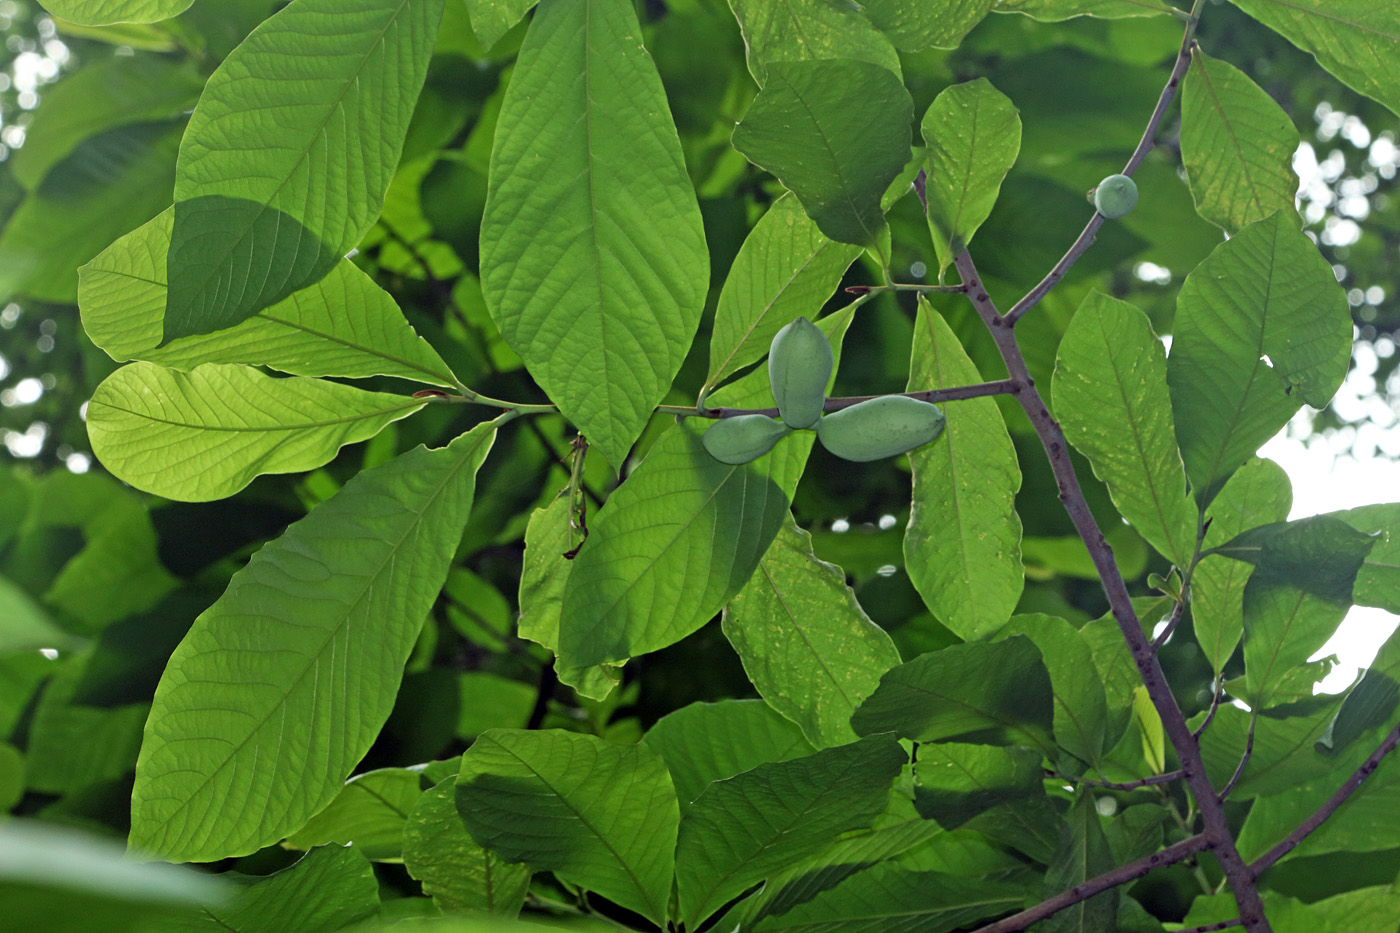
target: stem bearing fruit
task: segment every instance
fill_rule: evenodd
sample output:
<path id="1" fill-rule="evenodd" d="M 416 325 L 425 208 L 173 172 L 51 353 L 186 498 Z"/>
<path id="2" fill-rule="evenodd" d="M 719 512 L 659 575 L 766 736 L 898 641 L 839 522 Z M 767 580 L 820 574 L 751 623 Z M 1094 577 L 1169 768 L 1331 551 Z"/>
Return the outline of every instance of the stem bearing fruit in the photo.
<path id="1" fill-rule="evenodd" d="M 779 331 L 772 341 L 769 358 L 770 385 L 783 422 L 791 429 L 812 428 L 821 416 L 826 397 L 825 392 L 833 369 L 834 359 L 828 339 L 814 324 L 804 317 L 799 317 Z"/>
<path id="2" fill-rule="evenodd" d="M 743 464 L 767 453 L 783 437 L 792 430 L 779 420 L 760 414 L 750 414 L 721 419 L 707 429 L 702 438 L 703 447 L 716 459 L 727 464 Z"/>
<path id="3" fill-rule="evenodd" d="M 942 412 L 932 404 L 905 396 L 881 396 L 830 414 L 821 419 L 817 427 L 818 437 L 827 450 L 837 456 L 851 461 L 864 462 L 882 459 L 907 452 L 932 441 L 943 431 L 946 420 Z"/>
<path id="4" fill-rule="evenodd" d="M 1093 193 L 1094 204 L 1099 213 L 1110 219 L 1121 218 L 1132 211 L 1138 200 L 1138 191 L 1135 183 L 1128 175 L 1116 174 L 1107 177 L 1096 187 Z"/>

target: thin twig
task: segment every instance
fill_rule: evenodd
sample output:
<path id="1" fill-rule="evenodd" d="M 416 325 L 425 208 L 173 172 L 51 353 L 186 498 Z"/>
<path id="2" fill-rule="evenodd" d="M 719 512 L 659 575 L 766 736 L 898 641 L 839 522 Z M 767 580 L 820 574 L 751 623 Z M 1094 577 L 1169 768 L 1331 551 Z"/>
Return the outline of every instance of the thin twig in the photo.
<path id="1" fill-rule="evenodd" d="M 1180 83 L 1190 63 L 1197 21 L 1193 18 L 1188 21 L 1174 67 L 1160 95 L 1152 116 L 1137 147 L 1125 166 L 1123 174 L 1132 175 L 1152 148 L 1157 133 Z M 1092 243 L 1105 218 L 1096 211 L 1072 246 L 1046 276 L 1019 301 L 1013 306 L 1006 316 L 1007 323 L 1012 326 L 1031 309 L 1057 284 Z"/>
<path id="2" fill-rule="evenodd" d="M 1250 759 L 1254 742 L 1257 714 L 1251 713 L 1247 731 L 1246 746 L 1236 770 L 1225 787 L 1218 795 L 1218 800 L 1222 802 L 1226 800 L 1242 776 Z"/>
<path id="3" fill-rule="evenodd" d="M 886 285 L 877 285 L 873 286 L 863 285 L 848 286 L 844 289 L 848 294 L 859 295 L 865 295 L 874 293 L 906 291 L 924 293 L 965 293 L 965 285 L 913 284 L 894 283 Z"/>
<path id="4" fill-rule="evenodd" d="M 1112 551 L 1087 504 L 1068 453 L 1067 441 L 1035 386 L 1011 327 L 998 313 L 984 287 L 970 254 L 964 249 L 956 254 L 953 260 L 975 308 L 998 347 L 1011 379 L 1022 383 L 1022 390 L 1015 396 L 1031 422 L 1045 450 L 1059 489 L 1059 498 L 1090 553 L 1113 614 L 1128 645 L 1142 681 L 1162 721 L 1164 731 L 1182 763 L 1183 776 L 1199 809 L 1205 830 L 1234 895 L 1248 933 L 1267 933 L 1271 931 L 1253 876 L 1240 855 L 1220 804 L 1207 775 L 1199 748 L 1167 682 L 1150 639 L 1144 633 Z"/>
<path id="5" fill-rule="evenodd" d="M 1153 640 L 1152 647 L 1154 651 L 1159 650 L 1167 641 L 1171 637 L 1181 618 L 1185 601 L 1184 593 L 1182 598 L 1177 601 L 1167 620 L 1165 627 L 1159 635 Z"/>
<path id="6" fill-rule="evenodd" d="M 1339 788 L 1325 803 L 1279 843 L 1248 866 L 1257 876 L 1285 856 L 1304 839 L 1324 823 L 1367 779 L 1376 769 L 1384 758 L 1400 744 L 1400 724 L 1397 724 L 1369 757 Z"/>
<path id="7" fill-rule="evenodd" d="M 1180 930 L 1178 933 L 1209 933 L 1241 926 L 1240 918 L 1237 917 L 1232 919 Z"/>
<path id="8" fill-rule="evenodd" d="M 1198 742 L 1215 716 L 1224 694 L 1224 682 L 1223 677 L 1217 677 L 1214 682 L 1212 702 L 1205 718 L 1197 729 L 1192 734 L 1193 740 Z"/>
<path id="9" fill-rule="evenodd" d="M 1211 844 L 1204 834 L 1199 834 L 1085 881 L 1047 899 L 1033 907 L 1013 915 L 975 929 L 972 933 L 1016 933 L 1062 910 L 1102 892 L 1145 876 L 1154 869 L 1182 862 L 1199 852 L 1210 848 Z"/>
<path id="10" fill-rule="evenodd" d="M 1078 783 L 1110 790 L 1129 791 L 1145 787 L 1169 783 L 1184 778 L 1184 771 L 1180 769 L 1127 782 L 1111 782 L 1088 780 L 1083 780 Z"/>

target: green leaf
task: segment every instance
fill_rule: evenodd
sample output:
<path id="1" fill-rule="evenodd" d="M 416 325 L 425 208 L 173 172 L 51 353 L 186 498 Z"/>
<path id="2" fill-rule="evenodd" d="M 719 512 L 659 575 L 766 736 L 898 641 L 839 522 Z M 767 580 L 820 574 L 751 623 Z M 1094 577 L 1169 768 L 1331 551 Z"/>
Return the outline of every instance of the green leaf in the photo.
<path id="1" fill-rule="evenodd" d="M 1383 766 L 1368 778 L 1343 806 L 1314 832 L 1291 854 L 1309 856 L 1348 851 L 1354 853 L 1393 849 L 1400 829 L 1400 781 L 1396 777 L 1396 769 Z M 1313 813 L 1336 791 L 1340 782 L 1372 749 L 1359 747 L 1351 760 L 1330 760 L 1331 770 L 1322 776 L 1294 784 L 1289 790 L 1255 799 L 1237 840 L 1241 853 L 1248 861 L 1262 855 Z"/>
<path id="2" fill-rule="evenodd" d="M 765 763 L 803 757 L 816 751 L 795 725 L 761 700 L 726 700 L 716 703 L 693 703 L 664 717 L 647 731 L 643 741 L 666 761 L 683 812 L 711 783 L 727 779 Z"/>
<path id="3" fill-rule="evenodd" d="M 0 617 L 5 620 L 4 626 L 0 626 L 0 655 L 46 648 L 70 648 L 74 643 L 74 637 L 56 626 L 47 613 L 28 593 L 4 576 L 0 576 Z"/>
<path id="4" fill-rule="evenodd" d="M 492 149 L 489 188 L 481 230 L 481 280 L 488 307 L 502 334 L 547 394 L 613 466 L 619 469 L 655 406 L 666 393 L 692 341 L 706 297 L 710 269 L 701 218 L 661 82 L 643 45 L 630 0 L 546 0 L 537 8 L 506 93 Z"/>
<path id="5" fill-rule="evenodd" d="M 872 247 L 885 224 L 880 204 L 882 195 L 910 159 L 912 100 L 898 77 L 883 67 L 845 59 L 799 62 L 776 62 L 768 66 L 767 82 L 733 133 L 733 145 L 752 162 L 770 172 L 797 195 L 807 213 L 827 236 L 840 242 Z"/>
<path id="6" fill-rule="evenodd" d="M 1018 884 L 956 877 L 932 871 L 912 871 L 895 863 L 883 863 L 861 872 L 782 915 L 766 917 L 755 930 L 789 933 L 940 933 L 966 928 L 983 919 L 1017 911 L 1025 905 L 1025 889 Z"/>
<path id="7" fill-rule="evenodd" d="M 353 845 L 370 860 L 395 862 L 401 858 L 405 819 L 422 792 L 418 771 L 400 768 L 385 768 L 356 775 L 349 780 L 329 805 L 314 816 L 300 829 L 287 837 L 282 846 L 294 849 L 309 849 L 326 844 Z"/>
<path id="8" fill-rule="evenodd" d="M 1195 552 L 1197 513 L 1187 490 L 1186 474 L 1176 443 L 1176 431 L 1168 389 L 1166 355 L 1146 316 L 1134 306 L 1095 292 L 1080 306 L 1059 346 L 1053 386 L 1054 407 L 1068 440 L 1090 460 L 1096 476 L 1105 482 L 1121 515 L 1160 553 L 1181 569 L 1190 568 Z"/>
<path id="9" fill-rule="evenodd" d="M 1194 634 L 1215 674 L 1219 676 L 1238 644 L 1243 632 L 1243 595 L 1252 571 L 1251 565 L 1220 554 L 1204 554 L 1192 572 L 1190 602 Z M 1271 460 L 1252 459 L 1233 475 L 1212 502 L 1206 516 L 1208 522 L 1202 546 L 1206 549 L 1216 548 L 1250 528 L 1285 520 L 1292 503 L 1291 484 L 1284 470 Z"/>
<path id="10" fill-rule="evenodd" d="M 1213 786 L 1223 788 L 1234 773 L 1243 757 L 1253 719 L 1253 740 L 1246 768 L 1231 793 L 1231 799 L 1243 801 L 1287 792 L 1305 782 L 1316 779 L 1340 780 L 1338 758 L 1318 752 L 1316 745 L 1322 741 L 1336 713 L 1336 703 L 1304 715 L 1284 717 L 1258 716 L 1225 702 L 1217 711 L 1215 719 L 1203 735 L 1201 743 L 1202 756 Z M 1201 713 L 1190 722 L 1197 729 L 1205 716 Z"/>
<path id="11" fill-rule="evenodd" d="M 55 16 L 81 25 L 98 26 L 119 23 L 146 23 L 162 21 L 178 15 L 191 6 L 194 0 L 43 0 L 42 6 Z"/>
<path id="12" fill-rule="evenodd" d="M 1359 605 L 1379 607 L 1393 613 L 1400 613 L 1400 503 L 1382 503 L 1330 514 L 1359 531 L 1380 535 L 1365 558 L 1356 578 L 1352 599 Z"/>
<path id="13" fill-rule="evenodd" d="M 1216 548 L 1217 553 L 1254 564 L 1256 568 L 1254 578 L 1316 593 L 1334 601 L 1350 603 L 1354 582 L 1365 558 L 1378 540 L 1377 536 L 1358 531 L 1339 518 L 1329 515 L 1321 515 L 1290 522 L 1281 522 L 1249 529 Z"/>
<path id="14" fill-rule="evenodd" d="M 1018 746 L 1004 747 L 948 743 L 925 743 L 919 746 L 915 770 L 914 801 L 919 813 L 927 819 L 935 820 L 946 829 L 955 829 L 982 812 L 1019 800 L 1032 797 L 1043 798 L 1045 774 L 1040 751 Z"/>
<path id="15" fill-rule="evenodd" d="M 739 655 L 751 682 L 770 705 L 800 727 L 810 742 L 820 748 L 844 744 L 856 738 L 849 725 L 851 713 L 875 689 L 881 675 L 900 662 L 899 653 L 889 636 L 872 622 L 861 607 L 840 568 L 816 558 L 810 535 L 789 519 L 759 563 L 751 580 L 726 608 L 722 620 L 724 634 Z"/>
<path id="16" fill-rule="evenodd" d="M 903 51 L 918 51 L 926 48 L 955 49 L 960 45 L 964 37 L 984 18 L 995 3 L 990 0 L 866 0 L 862 7 L 871 22 Z"/>
<path id="17" fill-rule="evenodd" d="M 1245 588 L 1243 603 L 1245 686 L 1244 700 L 1254 710 L 1264 710 L 1278 702 L 1277 696 L 1290 673 L 1314 654 L 1335 632 L 1350 607 L 1349 601 L 1339 601 L 1264 575 L 1257 568 Z"/>
<path id="18" fill-rule="evenodd" d="M 94 452 L 112 473 L 137 488 L 173 499 L 202 502 L 232 495 L 261 474 L 295 472 L 314 468 L 331 460 L 342 446 L 372 437 L 386 425 L 419 410 L 426 400 L 368 391 L 303 377 L 276 379 L 248 367 L 226 364 L 204 364 L 186 374 L 140 361 L 118 369 L 98 387 L 89 403 L 87 425 Z"/>
<path id="19" fill-rule="evenodd" d="M 293 865 L 269 876 L 248 878 L 249 884 L 225 906 L 204 909 L 200 918 L 170 926 L 172 930 L 204 931 L 212 928 L 247 933 L 279 933 L 290 930 L 308 933 L 332 933 L 371 916 L 379 910 L 379 887 L 372 868 L 362 852 L 352 847 L 327 846 L 312 850 Z"/>
<path id="20" fill-rule="evenodd" d="M 921 742 L 960 740 L 977 744 L 1026 745 L 1048 751 L 1053 747 L 1049 736 L 1054 712 L 1051 682 L 1038 649 L 1023 635 L 999 641 L 963 644 L 924 654 L 884 674 L 876 691 L 856 710 L 851 723 L 858 735 L 895 731 L 901 737 Z"/>
<path id="21" fill-rule="evenodd" d="M 162 335 L 166 340 L 225 329 L 324 276 L 373 224 L 398 162 L 402 143 L 431 54 L 444 0 L 296 0 L 258 26 L 211 75 L 181 142 L 175 193 L 175 214 L 167 263 L 169 290 Z"/>
<path id="22" fill-rule="evenodd" d="M 1400 114 L 1400 12 L 1390 5 L 1363 0 L 1230 0 L 1233 4 L 1282 35 L 1295 45 L 1313 55 L 1321 66 L 1351 88 L 1382 103 L 1394 113 Z"/>
<path id="23" fill-rule="evenodd" d="M 1103 686 L 1097 679 L 1083 676 L 1085 671 L 1093 670 L 1094 660 L 1090 646 L 1082 634 L 1064 619 L 1044 614 L 1017 614 L 998 634 L 998 639 L 1013 635 L 1026 635 L 1040 652 L 1050 675 L 1055 704 L 1053 721 L 1055 737 L 1061 748 L 1088 764 L 1097 767 L 1106 749 L 1105 740 L 1108 714 Z"/>
<path id="24" fill-rule="evenodd" d="M 179 585 L 179 581 L 165 568 L 160 559 L 157 535 L 148 509 L 130 499 L 118 498 L 84 527 L 85 547 L 63 567 L 44 596 L 44 601 L 81 623 L 85 631 L 98 631 L 111 624 L 152 608 Z"/>
<path id="25" fill-rule="evenodd" d="M 744 587 L 786 516 L 787 501 L 782 491 L 753 464 L 738 466 L 719 463 L 701 447 L 700 429 L 688 423 L 669 428 L 653 445 L 646 458 L 610 498 L 590 525 L 590 537 L 573 563 L 565 590 L 558 654 L 565 668 L 620 661 L 668 646 L 701 627 Z"/>
<path id="26" fill-rule="evenodd" d="M 966 248 L 995 205 L 1002 181 L 1015 162 L 1021 146 L 1021 120 L 1014 104 L 983 77 L 947 88 L 936 97 L 922 119 L 921 132 L 928 150 L 927 188 L 928 221 L 939 262 L 940 279 L 956 253 Z"/>
<path id="27" fill-rule="evenodd" d="M 149 930 L 153 919 L 169 919 L 229 900 L 233 893 L 227 880 L 183 866 L 135 863 L 124 856 L 123 847 L 115 841 L 47 821 L 8 819 L 0 836 L 0 908 L 7 926 L 56 933 L 83 933 L 92 929 L 94 918 L 100 916 L 103 930 Z"/>
<path id="28" fill-rule="evenodd" d="M 423 890 L 445 913 L 480 910 L 514 917 L 523 904 L 532 874 L 525 865 L 505 862 L 481 847 L 472 839 L 456 809 L 456 777 L 451 777 L 424 791 L 403 825 L 403 853 L 405 866 L 410 875 L 422 883 Z"/>
<path id="29" fill-rule="evenodd" d="M 1249 225 L 1217 248 L 1187 278 L 1178 297 L 1173 344 L 1167 371 L 1178 438 L 1197 501 L 1207 502 L 1215 484 L 1224 479 L 1282 427 L 1303 402 L 1323 408 L 1344 377 L 1350 358 L 1351 318 L 1331 267 L 1288 215 L 1279 213 Z"/>
<path id="30" fill-rule="evenodd" d="M 936 618 L 961 638 L 972 640 L 991 634 L 1009 618 L 1023 592 L 1024 576 L 1020 554 L 1022 527 L 1014 505 L 1022 481 L 1017 457 L 998 406 L 992 398 L 976 398 L 943 405 L 947 425 L 939 442 L 910 452 L 913 486 L 910 515 L 903 542 L 904 563 L 911 580 Z M 908 386 L 910 391 L 975 384 L 983 378 L 946 321 L 921 298 L 918 308 Z"/>
<path id="31" fill-rule="evenodd" d="M 410 326 L 391 297 L 348 260 L 341 260 L 324 278 L 223 331 L 177 339 L 160 348 L 166 299 L 166 260 L 175 213 L 172 208 L 118 240 L 81 269 L 78 299 L 84 327 L 92 341 L 117 361 L 139 359 L 186 371 L 205 362 L 263 365 L 296 375 L 356 377 L 390 375 L 434 385 L 455 386 L 457 381 L 444 361 Z"/>
<path id="32" fill-rule="evenodd" d="M 796 197 L 790 191 L 776 200 L 747 236 L 728 273 L 717 306 L 709 350 L 710 362 L 706 385 L 712 387 L 767 354 L 772 340 L 779 330 L 800 315 L 815 319 L 823 304 L 832 295 L 846 270 L 860 253 L 859 248 L 831 241 L 804 213 Z"/>
<path id="33" fill-rule="evenodd" d="M 1203 217 L 1232 234 L 1249 223 L 1263 219 L 1277 211 L 1292 212 L 1298 180 L 1292 169 L 1292 158 L 1301 138 L 1289 117 L 1269 95 L 1240 70 L 1226 62 L 1211 58 L 1195 48 L 1183 95 L 1181 150 L 1197 211 Z"/>
<path id="34" fill-rule="evenodd" d="M 1058 849 L 1044 879 L 1044 894 L 1048 897 L 1076 886 L 1115 867 L 1113 857 L 1102 828 L 1092 793 L 1082 790 L 1066 817 Z M 1116 920 L 1118 911 L 1119 892 L 1116 886 L 1056 913 L 1037 926 L 1046 933 L 1112 933 L 1117 930 Z"/>
<path id="35" fill-rule="evenodd" d="M 483 49 L 489 51 L 501 38 L 523 18 L 525 13 L 535 4 L 537 0 L 464 0 L 470 18 L 472 30 Z"/>
<path id="36" fill-rule="evenodd" d="M 44 91 L 44 107 L 35 109 L 33 122 L 27 127 L 23 146 L 12 151 L 7 161 L 16 181 L 29 190 L 37 189 L 49 171 L 73 153 L 83 141 L 120 126 L 150 121 L 175 120 L 193 107 L 205 82 L 190 63 L 178 63 L 163 58 L 136 56 L 100 60 L 84 66 Z"/>
<path id="37" fill-rule="evenodd" d="M 482 735 L 464 755 L 456 792 L 456 804 L 474 840 L 507 861 L 524 862 L 536 871 L 552 871 L 662 925 L 666 918 L 674 870 L 678 807 L 672 783 L 662 759 L 645 745 L 613 745 L 595 737 L 559 731 L 492 730 Z"/>
<path id="38" fill-rule="evenodd" d="M 472 503 L 476 472 L 491 446 L 496 425 L 487 423 L 436 451 L 420 447 L 354 477 L 337 493 L 253 556 L 216 604 L 200 616 L 173 655 L 154 697 L 133 791 L 131 844 L 136 850 L 177 861 L 206 861 L 253 852 L 297 829 L 341 793 L 344 778 L 367 751 L 391 711 L 405 662 L 441 586 Z"/>
<path id="39" fill-rule="evenodd" d="M 519 594 L 518 634 L 557 653 L 559 644 L 559 623 L 564 605 L 563 599 L 573 562 L 566 556 L 583 542 L 582 534 L 575 528 L 572 505 L 568 496 L 559 496 L 545 509 L 538 509 L 531 515 L 525 534 L 525 549 Z M 565 667 L 556 660 L 555 667 L 559 679 L 586 697 L 601 700 L 611 692 L 621 678 L 620 665 L 612 664 L 578 667 Z"/>
<path id="40" fill-rule="evenodd" d="M 687 928 L 694 928 L 732 897 L 798 859 L 821 852 L 841 833 L 868 826 L 887 806 L 890 786 L 908 757 L 892 736 L 882 735 L 820 751 L 806 757 L 761 765 L 728 780 L 710 785 L 692 804 L 681 821 L 677 850 L 677 882 L 681 913 Z"/>
<path id="41" fill-rule="evenodd" d="M 860 7 L 816 0 L 789 0 L 781 4 L 768 0 L 729 0 L 743 35 L 749 71 L 760 87 L 767 83 L 770 63 L 842 59 L 861 61 L 887 69 L 897 76 L 901 75 L 899 56 L 889 40 L 882 36 L 860 12 Z"/>

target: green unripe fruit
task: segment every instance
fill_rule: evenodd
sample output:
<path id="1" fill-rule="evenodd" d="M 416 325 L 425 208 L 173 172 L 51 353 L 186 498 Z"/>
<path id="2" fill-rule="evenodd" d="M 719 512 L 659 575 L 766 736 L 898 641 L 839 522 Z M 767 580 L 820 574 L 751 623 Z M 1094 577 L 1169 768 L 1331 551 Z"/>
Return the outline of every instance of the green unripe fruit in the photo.
<path id="1" fill-rule="evenodd" d="M 818 437 L 827 450 L 839 457 L 858 462 L 874 461 L 910 451 L 937 438 L 945 427 L 945 416 L 932 404 L 904 396 L 894 395 L 871 399 L 828 415 L 820 420 L 817 429 Z"/>
<path id="2" fill-rule="evenodd" d="M 779 420 L 761 414 L 750 414 L 720 419 L 707 430 L 702 438 L 703 447 L 716 459 L 727 464 L 740 464 L 748 462 L 768 452 L 783 437 L 792 431 Z"/>
<path id="3" fill-rule="evenodd" d="M 833 354 L 827 337 L 805 317 L 799 317 L 779 331 L 772 341 L 769 358 L 770 385 L 783 422 L 792 429 L 811 428 L 821 416 L 826 397 L 825 392 L 834 364 Z"/>
<path id="4" fill-rule="evenodd" d="M 1107 177 L 1099 183 L 1093 194 L 1094 204 L 1099 213 L 1110 219 L 1121 218 L 1132 211 L 1138 200 L 1138 191 L 1135 183 L 1128 175 L 1116 174 Z"/>

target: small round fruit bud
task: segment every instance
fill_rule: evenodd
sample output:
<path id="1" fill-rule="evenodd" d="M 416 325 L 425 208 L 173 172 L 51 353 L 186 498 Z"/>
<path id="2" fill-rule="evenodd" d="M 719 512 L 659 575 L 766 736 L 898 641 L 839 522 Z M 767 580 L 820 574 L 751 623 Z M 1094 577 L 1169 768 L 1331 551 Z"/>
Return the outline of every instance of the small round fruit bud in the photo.
<path id="1" fill-rule="evenodd" d="M 1121 174 L 1114 174 L 1102 180 L 1093 192 L 1093 200 L 1097 211 L 1105 217 L 1111 219 L 1121 218 L 1132 211 L 1138 200 L 1138 192 L 1135 182 L 1128 176 Z"/>

